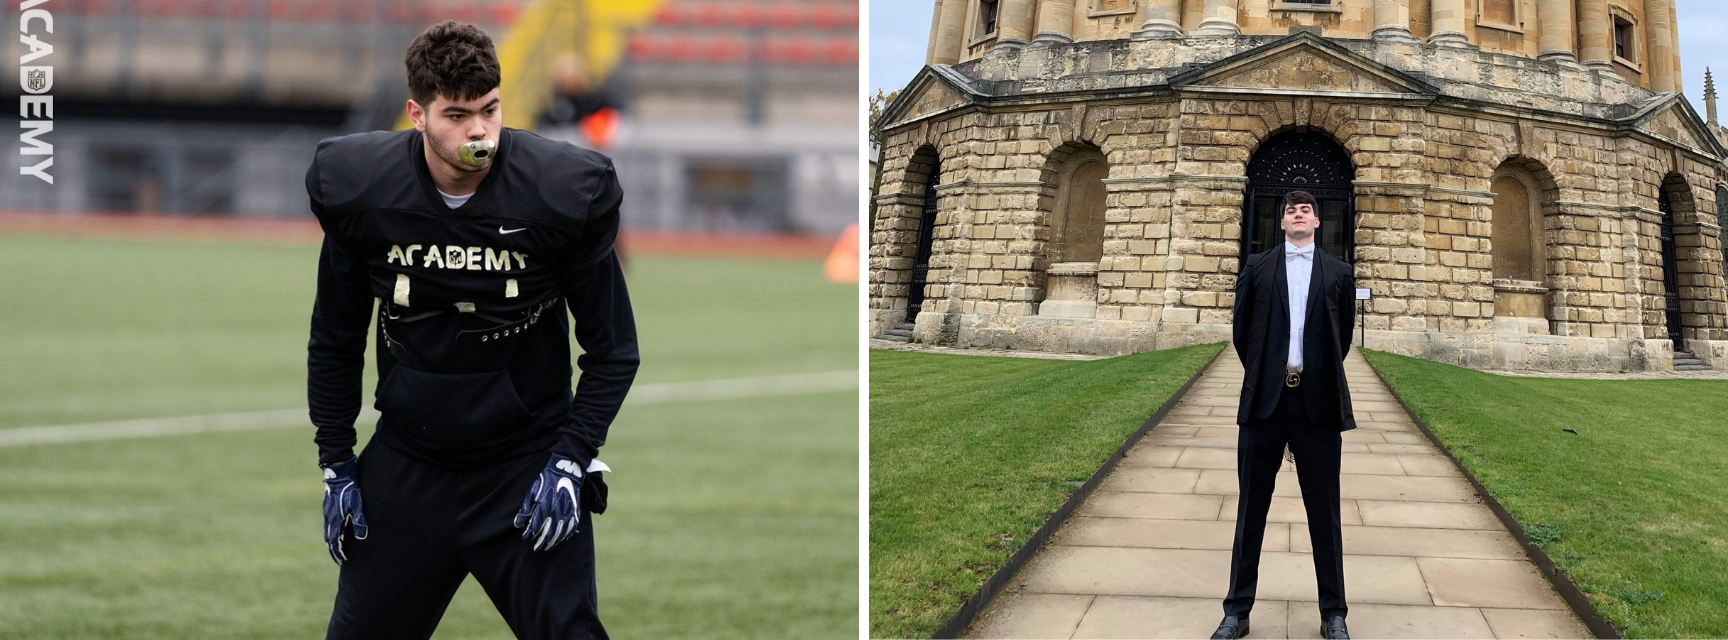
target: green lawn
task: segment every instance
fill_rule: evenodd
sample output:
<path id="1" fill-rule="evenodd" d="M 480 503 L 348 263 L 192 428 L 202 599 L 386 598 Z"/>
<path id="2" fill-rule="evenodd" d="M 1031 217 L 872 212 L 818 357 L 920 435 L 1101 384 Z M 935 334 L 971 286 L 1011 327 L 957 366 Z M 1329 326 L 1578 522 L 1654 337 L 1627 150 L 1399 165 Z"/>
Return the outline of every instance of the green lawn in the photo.
<path id="1" fill-rule="evenodd" d="M 875 637 L 928 637 L 972 595 L 1143 422 L 1222 347 L 1216 344 L 1085 362 L 870 351 L 870 636 Z"/>
<path id="2" fill-rule="evenodd" d="M 1380 352 L 1364 351 L 1369 361 L 1447 446 L 1585 592 L 1598 610 L 1627 637 L 1728 637 L 1728 482 L 1728 381 L 1688 380 L 1575 380 L 1499 376 Z"/>
<path id="3" fill-rule="evenodd" d="M 330 610 L 337 571 L 321 543 L 320 484 L 309 425 L 247 432 L 0 448 L 0 638 L 320 638 Z M 596 522 L 601 613 L 614 637 L 745 638 L 854 637 L 858 613 L 858 395 L 851 391 L 735 400 L 626 405 L 601 455 L 612 466 L 610 510 Z M 305 346 L 317 250 L 313 246 L 0 236 L 0 363 L 0 428 L 304 406 Z M 856 369 L 856 288 L 826 283 L 818 262 L 634 257 L 627 264 L 645 360 L 637 384 Z M 508 629 L 472 580 L 457 595 L 436 638 L 509 638 Z"/>

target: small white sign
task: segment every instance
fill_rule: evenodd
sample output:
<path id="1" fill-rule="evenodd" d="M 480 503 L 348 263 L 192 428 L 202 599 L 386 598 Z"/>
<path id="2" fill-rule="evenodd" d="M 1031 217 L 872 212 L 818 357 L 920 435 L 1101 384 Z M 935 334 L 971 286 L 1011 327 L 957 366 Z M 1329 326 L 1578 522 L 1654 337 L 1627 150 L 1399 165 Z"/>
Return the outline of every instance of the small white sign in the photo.
<path id="1" fill-rule="evenodd" d="M 1355 288 L 1355 300 L 1371 300 L 1371 290 L 1367 288 Z"/>

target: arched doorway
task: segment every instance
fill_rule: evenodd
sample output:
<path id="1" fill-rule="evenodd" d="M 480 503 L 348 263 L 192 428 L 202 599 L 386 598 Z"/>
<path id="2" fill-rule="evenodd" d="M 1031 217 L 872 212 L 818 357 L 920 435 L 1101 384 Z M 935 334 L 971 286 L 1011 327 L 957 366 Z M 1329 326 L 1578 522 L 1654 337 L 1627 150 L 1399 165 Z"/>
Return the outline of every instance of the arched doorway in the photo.
<path id="1" fill-rule="evenodd" d="M 1337 259 L 1353 263 L 1353 190 L 1354 168 L 1345 150 L 1325 135 L 1317 132 L 1297 131 L 1278 135 L 1266 141 L 1251 159 L 1248 168 L 1248 182 L 1244 200 L 1242 257 L 1276 247 L 1284 238 L 1279 225 L 1283 196 L 1290 191 L 1301 190 L 1314 195 L 1318 202 L 1321 222 L 1318 241 L 1323 251 Z"/>
<path id="2" fill-rule="evenodd" d="M 1728 186 L 1718 185 L 1716 189 L 1716 196 L 1717 218 L 1719 227 L 1724 230 L 1728 230 Z M 1723 238 L 1721 245 L 1723 262 L 1722 266 L 1724 278 L 1728 278 L 1728 238 Z"/>
<path id="3" fill-rule="evenodd" d="M 920 219 L 914 264 L 912 272 L 905 322 L 914 322 L 924 300 L 933 246 L 933 231 L 936 221 L 938 197 L 936 188 L 941 174 L 939 159 L 931 165 L 926 181 L 924 199 Z"/>
<path id="4" fill-rule="evenodd" d="M 1661 215 L 1660 236 L 1662 257 L 1663 291 L 1665 306 L 1665 321 L 1668 337 L 1673 343 L 1675 350 L 1680 350 L 1682 338 L 1678 280 L 1678 261 L 1673 228 L 1674 208 L 1667 187 L 1659 191 L 1658 204 Z"/>

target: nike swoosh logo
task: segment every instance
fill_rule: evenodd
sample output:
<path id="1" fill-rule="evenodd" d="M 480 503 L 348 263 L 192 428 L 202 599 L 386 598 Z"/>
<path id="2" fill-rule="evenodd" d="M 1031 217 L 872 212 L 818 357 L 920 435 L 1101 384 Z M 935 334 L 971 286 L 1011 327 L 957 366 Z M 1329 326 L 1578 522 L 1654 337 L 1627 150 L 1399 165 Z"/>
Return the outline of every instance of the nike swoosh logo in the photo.
<path id="1" fill-rule="evenodd" d="M 514 233 L 525 230 L 527 228 L 521 228 L 506 230 L 502 225 L 499 229 L 499 234 L 509 234 Z"/>
<path id="2" fill-rule="evenodd" d="M 577 499 L 574 491 L 573 482 L 568 478 L 560 478 L 556 486 L 556 490 L 566 492 L 573 506 L 577 504 Z"/>

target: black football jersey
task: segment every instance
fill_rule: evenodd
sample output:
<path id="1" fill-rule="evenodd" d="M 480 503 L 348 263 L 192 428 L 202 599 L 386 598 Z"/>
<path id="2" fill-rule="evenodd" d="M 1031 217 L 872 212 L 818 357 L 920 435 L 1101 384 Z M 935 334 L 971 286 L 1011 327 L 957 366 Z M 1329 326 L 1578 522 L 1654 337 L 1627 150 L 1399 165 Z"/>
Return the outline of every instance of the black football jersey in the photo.
<path id="1" fill-rule="evenodd" d="M 322 140 L 306 178 L 312 209 L 325 231 L 309 347 L 309 404 L 324 464 L 352 456 L 366 332 L 374 331 L 379 374 L 375 406 L 381 413 L 375 439 L 411 457 L 451 467 L 475 466 L 536 452 L 556 451 L 586 465 L 595 455 L 635 375 L 638 359 L 632 312 L 614 246 L 622 195 L 611 161 L 601 154 L 506 127 L 487 175 L 467 203 L 452 210 L 435 189 L 419 131 L 363 133 Z M 582 376 L 572 394 L 569 337 L 574 316 Z"/>

